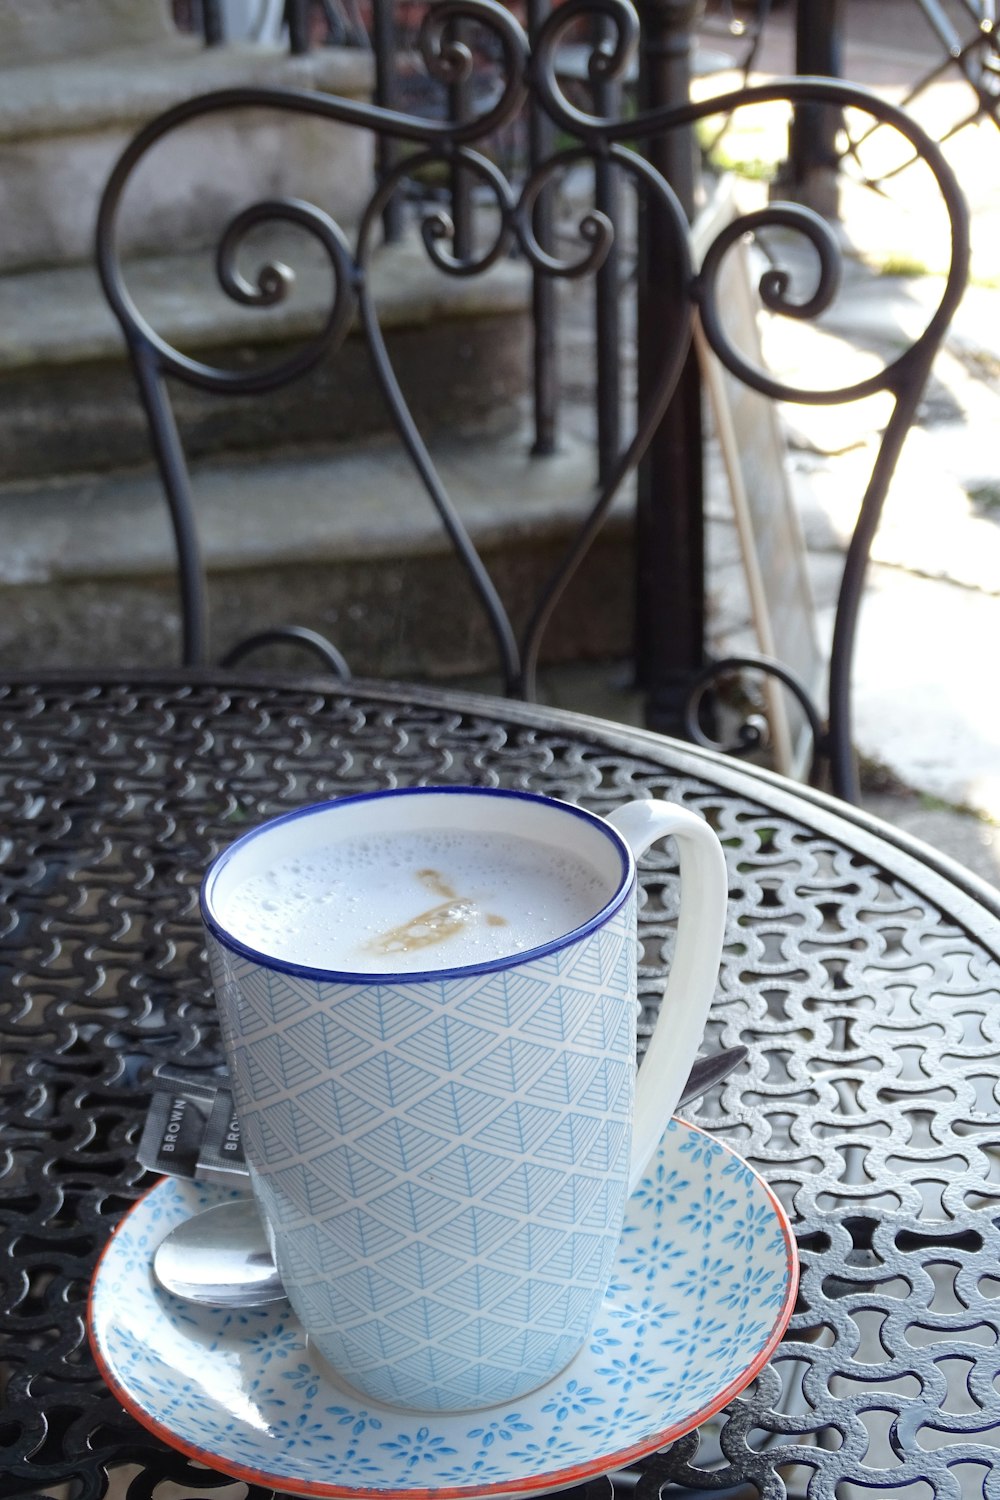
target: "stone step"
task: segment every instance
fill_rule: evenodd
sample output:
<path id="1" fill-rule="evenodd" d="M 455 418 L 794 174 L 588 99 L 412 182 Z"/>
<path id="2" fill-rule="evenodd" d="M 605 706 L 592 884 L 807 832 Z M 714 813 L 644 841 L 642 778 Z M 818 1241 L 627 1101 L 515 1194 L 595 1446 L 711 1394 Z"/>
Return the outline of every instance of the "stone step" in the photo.
<path id="1" fill-rule="evenodd" d="M 322 48 L 297 58 L 275 46 L 241 43 L 212 48 L 168 30 L 162 35 L 81 55 L 35 57 L 30 48 L 0 50 L 0 194 L 5 228 L 0 240 L 0 273 L 48 265 L 82 264 L 91 260 L 98 201 L 114 162 L 138 130 L 160 112 L 193 96 L 219 88 L 270 85 L 369 99 L 373 84 L 372 55 L 358 49 Z M 283 111 L 241 110 L 189 122 L 151 149 L 130 180 L 120 221 L 122 251 L 152 254 L 166 243 L 176 249 L 209 243 L 238 208 L 282 194 L 319 202 L 337 217 L 349 222 L 371 189 L 373 148 L 369 132 Z M 0 43 L 13 22 L 0 8 Z M 132 5 L 135 12 L 159 7 Z"/>
<path id="2" fill-rule="evenodd" d="M 194 476 L 199 529 L 210 579 L 215 658 L 235 640 L 269 624 L 309 625 L 336 641 L 357 674 L 409 678 L 489 671 L 496 661 L 488 625 L 433 509 L 398 441 L 385 439 L 283 458 L 266 455 L 199 464 Z M 44 485 L 6 485 L 0 492 L 6 542 L 0 556 L 0 652 L 8 667 L 159 665 L 179 660 L 179 628 L 173 551 L 166 504 L 156 479 L 148 475 L 109 475 Z M 595 494 L 592 446 L 569 436 L 552 458 L 532 458 L 526 432 L 494 438 L 451 438 L 432 450 L 442 476 L 516 623 L 522 623 Z M 554 620 L 547 639 L 547 660 L 582 660 L 630 654 L 633 585 L 631 499 L 623 494 Z"/>
<path id="3" fill-rule="evenodd" d="M 4 481 L 139 465 L 150 460 L 147 432 L 120 330 L 90 267 L 67 267 L 0 277 L 0 448 Z M 447 276 L 433 267 L 421 243 L 414 236 L 374 252 L 370 279 L 394 366 L 421 428 L 447 418 L 449 424 L 495 423 L 528 380 L 530 283 L 525 264 L 507 258 L 479 277 Z M 265 310 L 244 308 L 225 297 L 215 278 L 212 254 L 206 251 L 136 260 L 126 267 L 128 289 L 145 318 L 164 340 L 203 360 L 236 369 L 283 359 L 321 326 L 334 298 L 332 270 L 316 243 L 291 231 L 264 235 L 240 263 L 248 276 L 275 255 L 295 270 L 295 284 L 284 304 Z M 265 396 L 212 395 L 173 381 L 175 408 L 189 454 L 333 441 L 386 428 L 387 418 L 361 338 L 352 335 L 340 350 L 293 384 Z"/>

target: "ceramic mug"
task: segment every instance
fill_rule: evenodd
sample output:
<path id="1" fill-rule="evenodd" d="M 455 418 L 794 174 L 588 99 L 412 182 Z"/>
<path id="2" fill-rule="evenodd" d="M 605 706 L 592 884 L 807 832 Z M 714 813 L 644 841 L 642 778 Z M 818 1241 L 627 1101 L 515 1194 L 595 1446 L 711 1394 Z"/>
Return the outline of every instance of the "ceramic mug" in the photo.
<path id="1" fill-rule="evenodd" d="M 254 1193 L 292 1306 L 320 1354 L 350 1387 L 387 1404 L 431 1411 L 474 1409 L 512 1401 L 557 1375 L 580 1349 L 596 1318 L 610 1279 L 627 1200 L 662 1136 L 698 1049 L 718 973 L 727 903 L 727 873 L 720 843 L 704 819 L 676 805 L 652 800 L 630 802 L 606 818 L 539 795 L 472 786 L 367 793 L 294 811 L 247 833 L 216 858 L 202 884 L 201 907 L 233 1091 Z M 525 925 L 528 947 L 449 966 L 449 943 L 437 940 L 425 915 L 414 929 L 422 947 L 405 972 L 391 973 L 394 937 L 377 968 L 317 966 L 315 950 L 276 957 L 258 886 L 276 870 L 364 844 L 382 851 L 423 837 L 472 839 L 486 889 L 503 850 L 540 858 L 542 888 L 552 906 L 579 879 L 594 882 L 584 919 L 538 943 Z M 676 840 L 682 893 L 675 948 L 659 1018 L 636 1084 L 636 856 L 668 834 Z M 521 916 L 486 915 L 454 890 L 442 910 L 512 927 L 499 942 L 516 944 Z M 367 897 L 348 881 L 344 897 L 365 904 L 396 881 L 391 853 Z"/>

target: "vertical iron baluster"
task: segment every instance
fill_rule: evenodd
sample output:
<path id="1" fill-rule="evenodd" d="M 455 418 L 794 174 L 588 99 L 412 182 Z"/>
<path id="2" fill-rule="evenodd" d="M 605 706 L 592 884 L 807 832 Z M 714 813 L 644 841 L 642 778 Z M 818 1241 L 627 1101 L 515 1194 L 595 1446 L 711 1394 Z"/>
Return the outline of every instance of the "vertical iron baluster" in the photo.
<path id="1" fill-rule="evenodd" d="M 557 450 L 559 397 L 557 312 L 558 290 L 554 279 L 536 267 L 533 272 L 532 302 L 533 306 L 534 429 L 533 456 L 549 456 Z M 528 171 L 532 172 L 553 154 L 555 147 L 555 128 L 533 92 L 529 105 L 528 128 Z M 553 249 L 554 211 L 554 186 L 546 186 L 539 195 L 535 216 L 535 232 L 539 242 L 547 251 Z M 550 0 L 528 0 L 527 9 L 528 30 L 533 44 L 539 28 L 551 9 Z"/>
<path id="2" fill-rule="evenodd" d="M 696 358 L 690 350 L 677 389 L 639 467 L 636 516 L 637 548 L 636 678 L 646 693 L 645 717 L 649 727 L 668 733 L 683 733 L 685 700 L 691 683 L 703 664 L 705 633 L 703 473 L 700 377 Z M 663 346 L 690 340 L 686 288 L 669 222 L 660 203 L 646 202 L 640 209 L 640 280 L 637 333 L 640 406 L 661 362 Z M 640 49 L 640 109 L 686 104 L 689 96 L 692 29 L 699 7 L 698 0 L 643 0 L 638 6 L 642 27 Z M 694 211 L 695 151 L 692 129 L 683 127 L 647 140 L 643 152 L 670 184 L 689 218 Z"/>
<path id="3" fill-rule="evenodd" d="M 798 103 L 793 112 L 789 135 L 790 181 L 782 184 L 796 198 L 830 219 L 837 216 L 839 205 L 838 177 L 840 161 L 838 134 L 843 122 L 842 112 L 835 107 L 820 103 Z M 840 0 L 798 0 L 795 37 L 796 73 L 801 76 L 841 77 L 843 8 Z"/>
<path id="4" fill-rule="evenodd" d="M 209 658 L 209 618 L 207 581 L 189 476 L 180 435 L 156 353 L 145 339 L 134 335 L 129 340 L 129 350 L 136 376 L 138 393 L 147 417 L 152 445 L 168 503 L 177 556 L 181 619 L 181 658 L 183 666 L 205 666 Z"/>
<path id="5" fill-rule="evenodd" d="M 289 32 L 289 50 L 294 55 L 303 55 L 309 52 L 309 0 L 285 0 L 284 17 Z"/>
<path id="6" fill-rule="evenodd" d="M 609 478 L 621 445 L 621 404 L 623 343 L 620 326 L 621 234 L 621 195 L 618 175 L 605 156 L 595 161 L 595 207 L 606 215 L 615 227 L 615 239 L 595 279 L 595 319 L 597 386 L 598 475 L 601 485 Z M 594 113 L 609 118 L 617 118 L 621 108 L 622 88 L 619 82 L 601 78 L 593 84 Z M 598 21 L 598 41 L 607 36 L 611 27 L 606 17 Z"/>
<path id="7" fill-rule="evenodd" d="M 472 197 L 472 178 L 462 167 L 456 164 L 452 168 L 450 176 L 451 213 L 454 230 L 453 250 L 457 258 L 461 260 L 471 255 L 473 240 Z M 448 86 L 449 119 L 460 122 L 469 118 L 474 108 L 474 88 L 475 62 L 468 77 L 459 79 Z M 455 21 L 449 31 L 450 39 L 457 43 L 470 43 L 471 31 L 467 24 Z"/>
<path id="8" fill-rule="evenodd" d="M 372 13 L 372 37 L 375 59 L 375 102 L 386 109 L 398 108 L 397 51 L 397 30 L 393 9 L 393 0 L 373 0 Z M 395 167 L 399 154 L 399 143 L 391 136 L 379 133 L 376 143 L 376 169 L 378 181 L 382 181 Z M 400 194 L 396 192 L 386 204 L 382 218 L 385 239 L 389 244 L 401 239 L 403 224 L 403 207 Z"/>
<path id="9" fill-rule="evenodd" d="M 209 47 L 221 45 L 224 39 L 224 31 L 222 19 L 221 6 L 218 0 L 200 0 L 202 29 L 205 45 Z"/>

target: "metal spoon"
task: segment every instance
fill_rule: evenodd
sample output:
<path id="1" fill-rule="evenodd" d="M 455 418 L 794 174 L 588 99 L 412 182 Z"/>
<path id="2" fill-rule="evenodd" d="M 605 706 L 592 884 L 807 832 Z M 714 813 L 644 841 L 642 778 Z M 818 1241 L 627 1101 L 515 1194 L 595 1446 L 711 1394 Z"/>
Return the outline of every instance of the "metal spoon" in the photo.
<path id="1" fill-rule="evenodd" d="M 153 1274 L 161 1287 L 185 1300 L 219 1308 L 258 1307 L 282 1300 L 285 1295 L 253 1198 L 231 1199 L 200 1211 L 171 1230 L 157 1248 L 153 1258 Z M 749 1055 L 745 1046 L 736 1046 L 696 1060 L 677 1105 L 682 1107 L 720 1081 Z"/>
<path id="2" fill-rule="evenodd" d="M 171 1230 L 157 1248 L 153 1258 L 153 1273 L 160 1286 L 185 1300 L 223 1308 L 261 1306 L 284 1299 L 285 1294 L 253 1198 L 227 1200 L 198 1212 Z"/>

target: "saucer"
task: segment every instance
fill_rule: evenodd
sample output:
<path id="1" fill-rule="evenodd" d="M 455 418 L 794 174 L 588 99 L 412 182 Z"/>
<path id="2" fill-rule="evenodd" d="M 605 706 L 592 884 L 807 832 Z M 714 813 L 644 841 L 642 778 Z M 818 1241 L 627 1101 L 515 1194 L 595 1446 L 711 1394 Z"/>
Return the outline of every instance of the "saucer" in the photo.
<path id="1" fill-rule="evenodd" d="M 469 1500 L 469 1496 L 520 1494 L 566 1486 L 625 1465 L 679 1438 L 726 1405 L 765 1366 L 792 1315 L 797 1285 L 797 1253 L 785 1211 L 765 1183 L 725 1144 L 675 1118 L 641 1183 L 631 1197 L 611 1285 L 591 1336 L 562 1373 L 530 1395 L 496 1408 L 460 1413 L 410 1412 L 381 1405 L 343 1388 L 311 1346 L 288 1304 L 241 1311 L 196 1308 L 158 1289 L 151 1275 L 151 1254 L 166 1232 L 193 1212 L 237 1193 L 172 1178 L 159 1181 L 120 1222 L 95 1271 L 87 1310 L 90 1342 L 105 1381 L 136 1419 L 172 1446 L 232 1477 L 298 1494 L 362 1500 L 386 1492 L 427 1500 Z"/>

